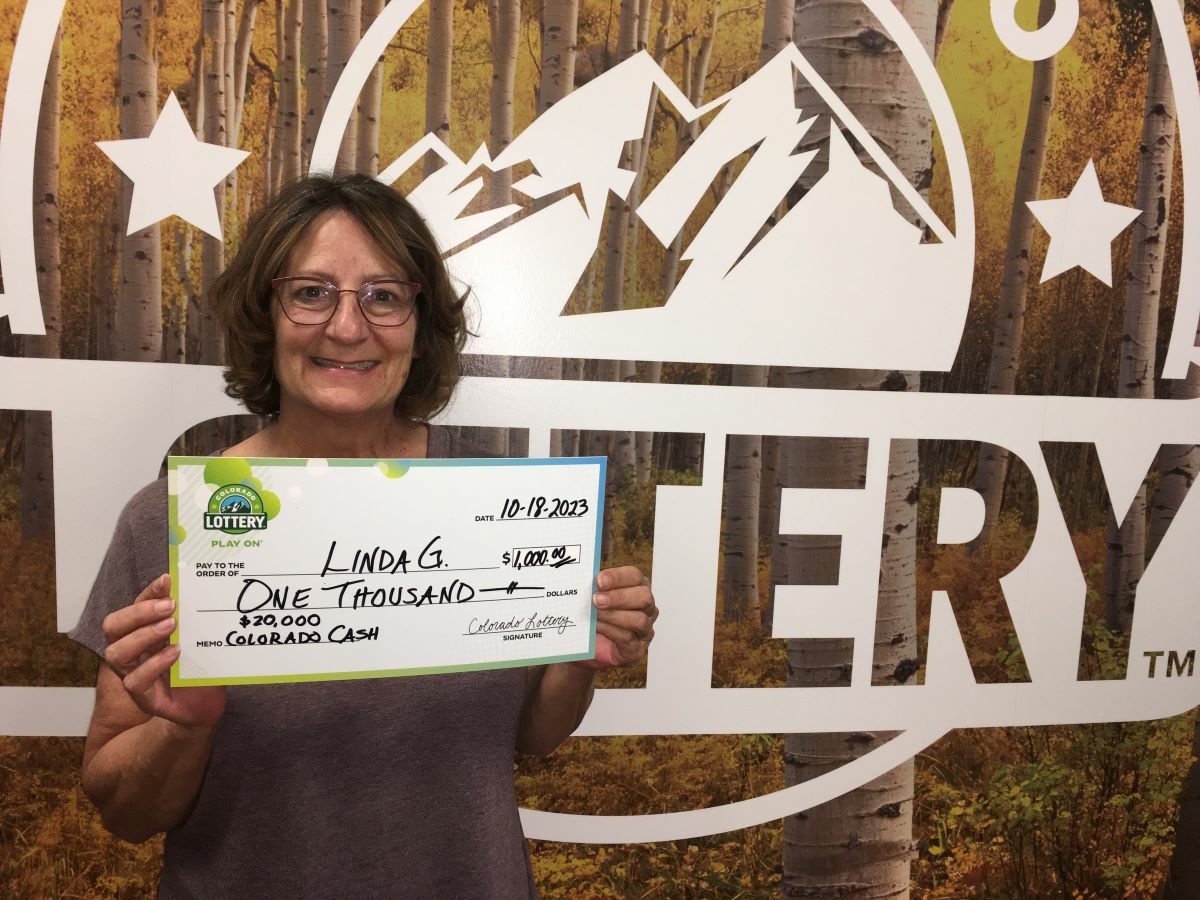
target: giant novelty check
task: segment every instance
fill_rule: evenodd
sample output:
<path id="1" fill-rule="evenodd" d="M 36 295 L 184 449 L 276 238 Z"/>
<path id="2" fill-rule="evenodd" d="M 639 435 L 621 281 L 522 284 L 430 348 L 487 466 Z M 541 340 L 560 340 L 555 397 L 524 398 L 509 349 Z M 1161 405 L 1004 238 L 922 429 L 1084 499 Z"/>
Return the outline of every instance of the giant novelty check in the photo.
<path id="1" fill-rule="evenodd" d="M 592 658 L 596 615 L 591 600 L 599 558 L 605 459 L 467 460 L 266 459 L 170 457 L 168 461 L 170 571 L 178 624 L 172 639 L 181 653 L 171 672 L 172 685 L 237 684 L 344 679 L 459 671 Z"/>

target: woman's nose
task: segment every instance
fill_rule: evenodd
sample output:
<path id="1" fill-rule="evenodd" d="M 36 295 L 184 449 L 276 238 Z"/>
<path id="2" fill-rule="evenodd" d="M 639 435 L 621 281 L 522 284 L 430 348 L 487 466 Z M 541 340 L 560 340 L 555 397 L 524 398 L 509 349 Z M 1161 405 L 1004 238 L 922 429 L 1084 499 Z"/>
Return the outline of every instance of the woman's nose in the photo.
<path id="1" fill-rule="evenodd" d="M 326 335 L 344 342 L 357 342 L 365 338 L 369 330 L 369 325 L 362 313 L 357 297 L 356 291 L 344 290 L 339 293 L 339 302 L 326 326 Z"/>

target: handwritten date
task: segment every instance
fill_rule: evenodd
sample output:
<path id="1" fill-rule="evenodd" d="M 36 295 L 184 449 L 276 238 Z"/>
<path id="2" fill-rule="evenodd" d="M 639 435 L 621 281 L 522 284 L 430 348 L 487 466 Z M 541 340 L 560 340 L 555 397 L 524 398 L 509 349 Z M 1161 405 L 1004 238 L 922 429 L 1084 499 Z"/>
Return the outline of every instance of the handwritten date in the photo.
<path id="1" fill-rule="evenodd" d="M 527 498 L 509 498 L 502 504 L 500 519 L 531 518 L 548 518 L 583 517 L 590 511 L 587 498 L 573 499 L 549 498 L 542 496 L 531 496 Z"/>

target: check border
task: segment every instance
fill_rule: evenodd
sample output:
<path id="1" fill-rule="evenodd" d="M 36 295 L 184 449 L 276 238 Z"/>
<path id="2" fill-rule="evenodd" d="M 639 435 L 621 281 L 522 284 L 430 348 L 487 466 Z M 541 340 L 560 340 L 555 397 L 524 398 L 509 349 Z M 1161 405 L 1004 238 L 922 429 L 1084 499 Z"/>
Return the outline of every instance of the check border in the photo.
<path id="1" fill-rule="evenodd" d="M 502 660 L 485 663 L 454 664 L 425 667 L 276 675 L 237 676 L 216 678 L 183 678 L 180 673 L 180 659 L 173 662 L 170 671 L 171 687 L 234 686 L 254 684 L 286 684 L 396 677 L 535 666 L 591 659 L 595 656 L 596 623 L 597 613 L 594 605 L 589 605 L 589 643 L 587 652 L 516 660 Z M 596 465 L 600 468 L 597 486 L 592 585 L 598 574 L 601 561 L 607 457 L 582 457 L 510 458 L 419 458 L 230 457 L 245 459 L 251 466 L 298 467 L 309 465 L 311 459 L 324 459 L 331 468 L 370 468 L 382 463 L 405 468 L 508 467 L 579 465 Z M 171 596 L 174 601 L 176 625 L 169 638 L 170 644 L 177 645 L 180 639 L 179 620 L 179 547 L 170 540 L 171 526 L 178 521 L 178 495 L 168 493 L 168 547 Z M 209 456 L 168 456 L 167 472 L 176 472 L 180 466 L 205 465 L 214 458 Z"/>

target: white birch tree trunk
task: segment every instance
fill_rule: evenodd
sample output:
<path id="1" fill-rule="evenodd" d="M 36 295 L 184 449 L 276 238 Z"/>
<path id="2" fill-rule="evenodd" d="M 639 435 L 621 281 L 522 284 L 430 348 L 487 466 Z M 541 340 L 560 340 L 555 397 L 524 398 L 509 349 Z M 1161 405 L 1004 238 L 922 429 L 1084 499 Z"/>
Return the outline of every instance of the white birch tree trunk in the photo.
<path id="1" fill-rule="evenodd" d="M 429 36 L 425 120 L 426 133 L 433 134 L 449 147 L 450 139 L 450 114 L 453 35 L 453 0 L 429 0 Z M 425 158 L 424 173 L 427 177 L 440 168 L 444 163 L 436 154 L 428 153 Z"/>
<path id="2" fill-rule="evenodd" d="M 105 204 L 104 222 L 99 226 L 98 254 L 93 274 L 91 320 L 90 329 L 94 336 L 94 359 L 110 359 L 114 357 L 115 331 L 115 271 L 122 239 L 121 226 L 123 215 L 120 209 L 120 191 L 113 191 L 113 201 Z"/>
<path id="3" fill-rule="evenodd" d="M 1014 392 L 1019 368 L 1035 219 L 1026 202 L 1038 199 L 1045 159 L 1056 77 L 1055 56 L 1034 63 L 1028 111 L 1012 205 L 1001 289 L 996 308 L 995 323 L 987 386 L 987 393 L 1010 394 Z M 1000 514 L 1010 457 L 1006 448 L 983 443 L 980 447 L 974 487 L 984 498 L 985 514 L 983 529 L 971 546 L 978 547 L 991 538 Z M 1054 0 L 1040 0 L 1039 21 L 1045 23 L 1054 10 Z"/>
<path id="4" fill-rule="evenodd" d="M 728 436 L 724 530 L 723 619 L 728 622 L 749 618 L 756 624 L 760 622 L 758 566 L 759 552 L 759 506 L 761 494 L 762 462 L 762 437 L 758 435 L 735 434 Z M 734 366 L 732 385 L 760 388 L 767 384 L 767 366 Z"/>
<path id="5" fill-rule="evenodd" d="M 576 58 L 579 0 L 542 0 L 542 37 L 541 70 L 538 92 L 538 115 L 543 114 L 573 90 Z M 561 195 L 556 194 L 551 198 L 539 198 L 534 205 L 542 208 Z"/>
<path id="6" fill-rule="evenodd" d="M 124 238 L 121 244 L 119 285 L 116 312 L 116 352 L 120 359 L 134 361 L 160 361 L 162 341 L 161 246 L 160 226 L 156 223 Z M 157 72 L 153 44 L 154 22 L 154 0 L 122 0 L 119 79 L 121 96 L 120 131 L 122 139 L 146 138 L 150 133 L 157 118 Z M 134 184 L 127 178 L 122 178 L 122 213 L 127 222 Z"/>
<path id="7" fill-rule="evenodd" d="M 749 618 L 761 625 L 759 570 L 760 507 L 763 479 L 762 455 L 763 438 L 758 435 L 736 434 L 728 437 L 724 531 L 723 608 L 725 622 Z M 791 0 L 768 0 L 765 10 L 760 55 L 760 68 L 792 41 L 793 6 Z M 763 389 L 768 384 L 769 370 L 767 366 L 734 366 L 732 374 L 732 385 Z"/>
<path id="8" fill-rule="evenodd" d="M 227 100 L 227 139 L 231 144 L 233 130 L 232 126 L 235 110 L 233 105 L 236 94 L 236 37 L 238 30 L 237 12 L 238 0 L 225 0 L 224 12 L 225 16 L 224 38 L 224 65 L 225 93 Z"/>
<path id="9" fill-rule="evenodd" d="M 764 12 L 763 35 L 760 50 L 760 68 L 792 42 L 793 34 L 794 0 L 766 0 Z"/>
<path id="10" fill-rule="evenodd" d="M 489 92 L 490 119 L 489 152 L 494 160 L 511 142 L 513 137 L 513 106 L 521 17 L 520 0 L 489 0 L 488 9 L 491 39 L 492 73 Z M 494 209 L 512 202 L 512 173 L 510 169 L 488 173 L 488 206 Z"/>
<path id="11" fill-rule="evenodd" d="M 180 307 L 176 311 L 169 339 L 164 336 L 163 361 L 169 363 L 183 363 L 187 361 L 186 330 L 187 319 L 198 300 L 191 269 L 193 245 L 191 226 L 181 222 L 176 227 L 176 276 L 181 288 L 182 294 Z"/>
<path id="12" fill-rule="evenodd" d="M 189 83 L 189 93 L 188 118 L 193 132 L 199 140 L 203 138 L 204 107 L 206 86 L 204 75 L 204 37 L 202 31 L 193 46 L 193 67 Z"/>
<path id="13" fill-rule="evenodd" d="M 203 66 L 204 70 L 204 140 L 209 143 L 227 146 L 227 98 L 224 72 L 226 35 L 225 30 L 225 10 L 223 0 L 203 0 L 201 24 L 204 40 Z M 223 356 L 223 338 L 213 309 L 208 299 L 211 286 L 224 267 L 224 240 L 205 234 L 202 244 L 200 308 L 197 320 L 199 339 L 199 363 L 218 364 Z M 225 185 L 222 181 L 214 189 L 217 207 L 223 214 L 225 197 Z"/>
<path id="14" fill-rule="evenodd" d="M 224 66 L 223 71 L 226 121 L 225 126 L 225 136 L 226 146 L 233 147 L 236 107 L 236 37 L 238 30 L 237 12 L 238 0 L 226 0 L 224 10 L 225 19 L 224 36 Z M 236 222 L 238 176 L 236 167 L 228 173 L 225 180 L 226 191 L 222 211 L 223 223 L 227 225 L 231 220 Z"/>
<path id="15" fill-rule="evenodd" d="M 493 159 L 511 143 L 513 135 L 513 108 L 518 44 L 520 33 L 520 0 L 488 0 L 488 10 L 492 71 L 489 92 L 490 123 L 488 149 Z M 487 183 L 487 202 L 489 209 L 505 205 L 512 201 L 512 170 L 489 172 Z M 510 434 L 506 428 L 482 429 L 477 438 L 491 455 L 506 456 L 516 452 L 510 445 Z M 474 373 L 487 377 L 509 377 L 511 361 L 506 357 L 492 356 L 478 358 Z"/>
<path id="16" fill-rule="evenodd" d="M 576 58 L 579 2 L 575 0 L 543 0 L 541 30 L 541 66 L 538 90 L 537 114 L 541 115 L 573 90 Z M 561 380 L 564 376 L 564 362 L 560 359 L 539 359 L 532 362 L 522 374 L 538 375 Z M 563 456 L 569 446 L 578 447 L 578 434 L 555 430 L 551 433 L 550 456 Z M 533 202 L 535 210 L 543 209 L 564 196 L 560 191 L 550 196 L 538 198 Z"/>
<path id="17" fill-rule="evenodd" d="M 951 15 L 954 5 L 954 0 L 940 0 L 935 30 L 934 51 L 933 59 L 935 63 L 939 60 L 941 51 L 948 28 Z"/>
<path id="18" fill-rule="evenodd" d="M 761 437 L 758 530 L 760 542 L 762 535 L 776 536 L 778 528 L 778 507 L 780 487 L 780 465 L 781 445 L 779 437 L 765 435 Z M 794 0 L 766 0 L 764 12 L 763 35 L 760 51 L 760 68 L 791 42 L 793 34 Z M 773 610 L 773 584 L 777 582 L 783 570 L 777 564 L 779 554 L 776 540 L 772 539 L 766 583 L 765 607 L 759 611 L 759 621 L 764 633 L 770 633 Z M 781 377 L 767 367 L 764 384 L 775 386 Z"/>
<path id="19" fill-rule="evenodd" d="M 361 32 L 361 0 L 330 0 L 328 11 L 328 65 L 325 83 L 325 103 L 327 104 L 359 40 Z M 340 145 L 334 170 L 339 173 L 353 172 L 357 162 L 357 113 L 351 115 Z"/>
<path id="20" fill-rule="evenodd" d="M 234 54 L 234 101 L 231 118 L 231 147 L 239 147 L 244 108 L 248 69 L 254 29 L 258 10 L 261 0 L 245 0 L 238 25 Z"/>
<path id="21" fill-rule="evenodd" d="M 910 761 L 851 792 L 784 821 L 782 896 L 887 898 L 908 897 L 912 839 L 913 766 Z M 931 158 L 932 124 L 927 102 L 897 47 L 861 5 L 831 0 L 796 0 L 793 38 L 808 59 L 888 152 L 903 174 L 914 184 L 927 183 Z M 915 442 L 895 441 L 890 447 L 872 682 L 907 683 L 914 671 L 904 662 L 916 659 L 915 608 L 915 520 L 918 490 Z M 867 446 L 864 440 L 790 441 L 784 452 L 785 482 L 851 489 L 862 488 Z M 785 780 L 790 785 L 807 781 L 874 750 L 891 737 L 891 733 L 788 735 L 785 740 Z M 849 640 L 788 641 L 788 684 L 794 686 L 848 684 L 852 646 Z M 789 538 L 786 549 L 789 583 L 812 584 L 837 582 L 838 548 L 825 537 Z M 810 388 L 918 390 L 920 385 L 914 373 L 794 370 L 786 375 L 789 386 Z M 896 4 L 928 51 L 932 53 L 937 0 L 902 0 Z M 796 104 L 808 114 L 827 112 L 817 95 L 802 82 Z M 809 183 L 820 175 L 819 165 L 804 174 Z"/>
<path id="22" fill-rule="evenodd" d="M 607 199 L 604 247 L 604 266 L 600 307 L 604 313 L 623 309 L 626 275 L 625 268 L 630 219 L 629 203 L 610 192 Z M 606 473 L 605 505 L 611 509 L 619 489 L 636 476 L 635 465 L 636 461 L 632 432 L 613 432 L 610 436 L 598 435 L 593 437 L 593 452 L 599 456 L 599 443 L 604 442 L 609 461 Z M 640 5 L 639 0 L 621 0 L 618 28 L 617 63 L 622 62 L 636 53 Z M 597 367 L 597 378 L 603 381 L 619 381 L 623 376 L 621 362 L 616 360 L 602 360 Z M 604 526 L 604 548 L 607 553 L 612 544 L 611 516 L 606 516 Z M 622 169 L 631 170 L 632 148 L 627 144 L 622 152 L 619 164 Z"/>
<path id="23" fill-rule="evenodd" d="M 636 452 L 636 478 L 639 485 L 645 486 L 650 484 L 657 467 L 655 458 L 656 432 L 635 432 Z M 643 383 L 655 384 L 660 383 L 662 372 L 662 361 L 653 361 L 643 364 L 642 375 Z"/>
<path id="24" fill-rule="evenodd" d="M 274 73 L 272 93 L 275 99 L 272 110 L 271 125 L 269 130 L 267 155 L 268 159 L 266 184 L 270 195 L 277 194 L 282 184 L 284 136 L 283 135 L 284 119 L 282 94 L 283 90 L 282 81 L 285 76 L 286 67 L 284 62 L 287 51 L 285 43 L 287 11 L 284 0 L 275 0 L 275 42 L 276 68 Z"/>
<path id="25" fill-rule="evenodd" d="M 683 76 L 682 91 L 693 105 L 700 106 L 703 102 L 713 44 L 713 37 L 718 20 L 720 5 L 714 2 L 710 8 L 708 20 L 708 31 L 701 39 L 698 50 L 692 51 L 692 37 L 686 34 L 682 40 L 683 54 L 682 72 Z M 680 229 L 666 249 L 660 276 L 660 294 L 666 301 L 677 284 L 684 229 Z M 682 158 L 700 134 L 700 122 L 696 121 L 688 123 L 671 111 L 676 133 L 676 161 Z"/>
<path id="26" fill-rule="evenodd" d="M 305 84 L 305 114 L 303 127 L 302 148 L 303 164 L 306 171 L 308 166 L 316 136 L 325 107 L 325 83 L 328 61 L 328 10 L 325 0 L 305 0 L 303 13 Z"/>
<path id="27" fill-rule="evenodd" d="M 1161 290 L 1162 263 L 1166 248 L 1173 175 L 1176 129 L 1174 98 L 1161 39 L 1156 22 L 1152 25 L 1148 67 L 1147 103 L 1140 152 L 1138 205 L 1144 211 L 1135 224 L 1130 275 L 1144 280 L 1143 289 L 1157 293 Z M 1180 791 L 1175 844 L 1170 862 L 1168 878 L 1161 895 L 1164 900 L 1185 900 L 1200 893 L 1200 761 L 1193 760 Z M 1154 553 L 1200 471 L 1200 446 L 1167 446 L 1160 453 L 1157 463 L 1159 478 L 1151 506 L 1149 530 L 1146 552 L 1148 558 Z M 1171 383 L 1170 398 L 1191 401 L 1200 396 L 1200 367 L 1192 365 L 1186 379 Z M 1142 197 L 1143 170 L 1157 171 L 1163 180 L 1156 187 L 1148 185 L 1147 206 Z M 1200 720 L 1193 728 L 1193 756 L 1200 756 Z M 1126 291 L 1136 289 L 1131 279 Z M 1145 253 L 1151 254 L 1149 259 L 1139 258 Z"/>
<path id="28" fill-rule="evenodd" d="M 383 55 L 372 69 L 360 96 L 358 105 L 357 168 L 359 172 L 373 176 L 379 173 L 379 143 L 383 80 Z M 383 9 L 384 0 L 364 0 L 361 27 L 364 34 Z"/>
<path id="29" fill-rule="evenodd" d="M 1147 92 L 1142 132 L 1135 206 L 1142 211 L 1134 223 L 1125 293 L 1124 323 L 1120 346 L 1118 397 L 1152 399 L 1154 394 L 1158 316 L 1168 228 L 1175 154 L 1175 105 L 1161 39 L 1156 22 L 1152 24 Z M 1105 587 L 1105 616 L 1109 628 L 1128 633 L 1132 620 L 1136 588 L 1144 570 L 1147 545 L 1147 485 L 1143 481 L 1120 528 L 1110 510 L 1107 534 L 1107 553 Z M 1171 493 L 1156 499 L 1157 538 L 1166 528 L 1163 519 L 1173 514 Z M 1186 458 L 1180 472 L 1165 479 L 1164 487 L 1175 493 L 1185 486 Z"/>
<path id="30" fill-rule="evenodd" d="M 182 363 L 196 360 L 199 347 L 199 295 L 192 275 L 193 227 L 181 220 L 176 227 L 176 255 L 177 277 L 182 289 L 181 306 L 176 312 L 172 324 L 177 332 L 168 339 L 164 336 L 163 362 Z M 204 79 L 204 41 L 202 33 L 193 46 L 193 63 L 189 86 L 188 118 L 191 129 L 198 139 L 203 138 L 205 88 Z"/>
<path id="31" fill-rule="evenodd" d="M 788 583 L 787 572 L 787 561 L 788 539 L 779 531 L 779 512 L 781 497 L 781 489 L 785 481 L 786 463 L 783 439 L 777 436 L 764 436 L 763 452 L 762 481 L 760 491 L 760 534 L 767 535 L 769 542 L 769 566 L 770 574 L 765 602 L 761 617 L 763 634 L 772 634 L 775 585 Z M 788 374 L 783 368 L 773 367 L 769 370 L 768 383 L 771 388 L 782 388 L 789 382 Z"/>
<path id="32" fill-rule="evenodd" d="M 655 84 L 651 90 L 642 138 L 634 144 L 632 164 L 636 174 L 629 195 L 630 222 L 628 241 L 628 268 L 632 271 L 635 284 L 639 279 L 640 272 L 638 260 L 639 220 L 634 214 L 640 204 L 656 122 L 656 112 L 660 90 Z M 632 446 L 634 474 L 637 484 L 649 485 L 654 466 L 653 461 L 654 433 L 642 431 L 632 434 Z M 653 57 L 659 66 L 663 66 L 671 34 L 674 9 L 672 0 L 663 0 L 659 9 L 659 28 L 656 36 Z M 649 41 L 651 3 L 647 0 L 640 0 L 637 50 L 646 50 Z M 661 377 L 661 363 L 648 363 L 644 368 L 644 377 L 647 383 L 658 383 Z M 621 368 L 622 381 L 637 381 L 637 375 L 634 363 L 628 362 Z"/>
<path id="33" fill-rule="evenodd" d="M 45 79 L 39 114 L 34 167 L 33 227 L 38 287 L 44 320 L 45 334 L 25 337 L 25 355 L 40 358 L 57 358 L 61 356 L 62 318 L 62 297 L 59 194 L 61 47 L 61 30 L 53 42 Z M 25 411 L 23 418 L 24 459 L 21 475 L 21 532 L 24 539 L 48 537 L 54 531 L 51 414 L 43 411 Z"/>
<path id="34" fill-rule="evenodd" d="M 628 203 L 610 192 L 606 211 L 605 261 L 602 294 L 602 311 L 609 312 L 621 309 L 624 295 L 626 246 L 630 217 Z M 636 52 L 639 5 L 638 0 L 622 0 L 620 10 L 617 61 L 622 62 Z M 619 376 L 619 365 L 614 361 L 605 361 L 600 368 L 605 374 L 604 380 L 615 381 Z M 630 168 L 631 156 L 628 146 L 621 155 L 620 166 L 626 169 Z"/>
<path id="35" fill-rule="evenodd" d="M 633 147 L 632 162 L 635 178 L 630 190 L 629 205 L 631 210 L 636 211 L 640 203 L 656 119 L 656 111 L 660 92 L 658 86 L 653 85 L 651 91 L 642 138 Z M 653 57 L 660 67 L 664 65 L 667 48 L 669 44 L 673 19 L 673 0 L 663 0 L 659 10 L 659 28 L 656 38 Z M 643 50 L 648 46 L 650 15 L 650 0 L 641 0 L 639 11 L 638 51 Z M 635 216 L 631 216 L 629 239 L 629 254 L 633 271 L 638 272 L 638 259 L 639 219 Z"/>
<path id="36" fill-rule="evenodd" d="M 281 24 L 283 35 L 283 56 L 281 60 L 279 114 L 281 145 L 279 149 L 280 171 L 280 183 L 286 185 L 298 179 L 302 171 L 303 118 L 301 111 L 302 97 L 301 86 L 301 47 L 303 24 L 303 9 L 301 0 L 289 0 L 284 20 Z"/>

